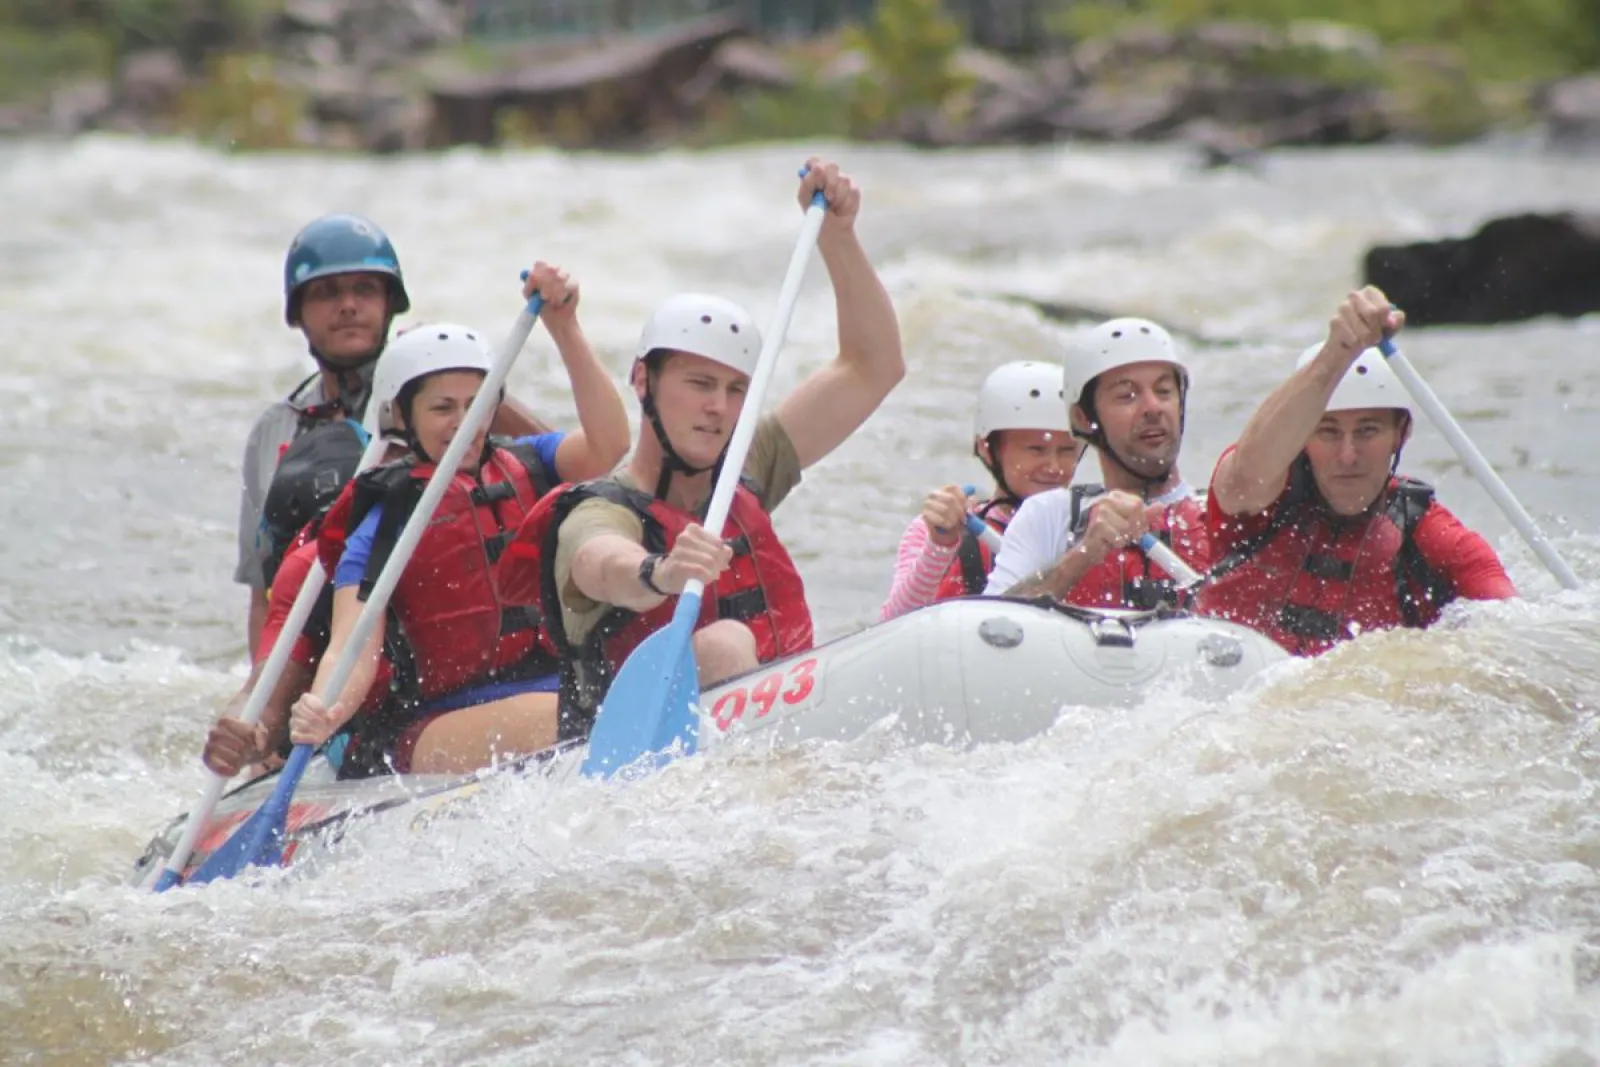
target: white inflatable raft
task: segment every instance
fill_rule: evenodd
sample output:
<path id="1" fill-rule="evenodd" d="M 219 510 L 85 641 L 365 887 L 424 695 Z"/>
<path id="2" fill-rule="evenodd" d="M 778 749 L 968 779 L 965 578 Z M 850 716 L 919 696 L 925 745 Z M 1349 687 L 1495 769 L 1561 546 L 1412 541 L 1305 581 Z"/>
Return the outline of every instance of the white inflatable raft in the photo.
<path id="1" fill-rule="evenodd" d="M 771 747 L 814 739 L 849 740 L 888 716 L 910 742 L 961 746 L 998 741 L 1019 741 L 1048 730 L 1065 706 L 1129 707 L 1159 685 L 1161 691 L 1208 701 L 1236 691 L 1269 665 L 1288 658 L 1278 645 L 1251 630 L 1216 620 L 1152 613 L 1083 611 L 1020 601 L 975 598 L 944 601 L 763 667 L 703 692 L 700 735 L 705 749 L 731 733 Z M 288 819 L 290 862 L 296 847 L 314 838 L 329 842 L 352 816 L 392 812 L 406 821 L 474 792 L 491 773 L 575 773 L 582 744 L 570 744 L 491 771 L 467 776 L 419 775 L 336 782 L 324 761 L 317 760 L 301 782 Z M 224 796 L 189 861 L 191 871 L 270 793 L 274 776 L 267 776 Z M 182 826 L 181 817 L 154 839 L 132 873 L 134 883 L 148 882 L 170 854 Z"/>

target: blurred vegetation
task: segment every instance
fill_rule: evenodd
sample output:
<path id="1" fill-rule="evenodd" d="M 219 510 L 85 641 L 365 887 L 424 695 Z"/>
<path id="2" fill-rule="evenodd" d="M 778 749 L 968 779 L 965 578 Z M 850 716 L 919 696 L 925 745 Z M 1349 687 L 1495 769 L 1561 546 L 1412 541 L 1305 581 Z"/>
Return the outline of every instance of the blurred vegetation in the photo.
<path id="1" fill-rule="evenodd" d="M 0 0 L 0 100 L 31 99 L 55 85 L 79 79 L 110 77 L 122 56 L 149 48 L 173 48 L 189 70 L 199 71 L 210 57 L 220 51 L 246 50 L 254 44 L 266 19 L 281 9 L 281 0 Z"/>
<path id="2" fill-rule="evenodd" d="M 1045 9 L 1043 37 L 1025 42 L 1030 52 L 1064 48 L 1087 38 L 1146 24 L 1174 30 L 1217 19 L 1248 20 L 1285 28 L 1332 22 L 1368 31 L 1383 44 L 1382 56 L 1309 44 L 1262 51 L 1252 72 L 1335 83 L 1378 85 L 1396 104 L 1409 133 L 1442 143 L 1472 136 L 1495 123 L 1516 118 L 1528 99 L 1527 87 L 1541 80 L 1600 67 L 1600 0 L 1037 0 Z M 0 103 L 40 98 L 57 84 L 112 76 L 121 57 L 146 48 L 171 48 L 178 54 L 190 79 L 172 116 L 173 128 L 241 148 L 289 145 L 304 117 L 305 99 L 278 79 L 262 31 L 283 0 L 0 0 Z M 785 47 L 801 74 L 795 88 L 779 92 L 745 92 L 716 102 L 706 125 L 689 136 L 697 144 L 714 144 L 771 139 L 893 136 L 908 123 L 937 117 L 958 121 L 973 99 L 971 80 L 957 59 L 966 43 L 964 25 L 976 16 L 958 0 L 878 0 L 869 17 L 843 25 L 835 33 Z M 534 130 L 523 116 L 504 116 L 506 142 L 579 140 L 602 101 L 587 101 Z M 498 50 L 479 40 L 459 45 L 456 57 L 470 69 L 491 69 Z M 861 3 L 834 6 L 840 16 L 862 9 Z"/>
<path id="3" fill-rule="evenodd" d="M 844 37 L 845 45 L 865 57 L 866 68 L 857 76 L 849 92 L 852 129 L 865 135 L 875 130 L 891 128 L 904 116 L 950 109 L 972 85 L 972 79 L 956 67 L 956 59 L 964 43 L 962 31 L 944 10 L 940 0 L 880 0 L 873 19 L 864 26 L 847 28 Z"/>
<path id="4" fill-rule="evenodd" d="M 1102 34 L 1134 21 L 1148 21 L 1173 29 L 1217 19 L 1243 19 L 1280 27 L 1304 21 L 1335 22 L 1372 31 L 1386 45 L 1422 45 L 1450 50 L 1477 80 L 1543 78 L 1600 67 L 1600 0 L 1057 0 L 1047 23 L 1054 32 L 1069 39 Z"/>
<path id="5" fill-rule="evenodd" d="M 1028 42 L 1028 51 L 1055 51 L 1091 38 L 1143 26 L 1176 31 L 1214 20 L 1244 20 L 1284 29 L 1348 28 L 1370 32 L 1384 48 L 1380 56 L 1308 41 L 1262 52 L 1245 68 L 1251 73 L 1343 85 L 1371 85 L 1385 90 L 1406 134 L 1429 142 L 1449 143 L 1479 135 L 1495 124 L 1523 119 L 1532 83 L 1600 67 L 1600 0 L 1088 0 L 1048 0 L 1043 39 Z M 858 52 L 865 68 L 853 78 L 825 78 L 825 62 L 805 64 L 800 86 L 791 91 L 750 94 L 724 108 L 698 139 L 705 143 L 815 136 L 870 136 L 895 127 L 902 117 L 934 110 L 958 118 L 970 87 L 954 60 L 964 44 L 961 30 L 938 0 L 879 0 L 873 19 L 836 35 L 837 47 Z"/>
<path id="6" fill-rule="evenodd" d="M 861 25 L 848 25 L 827 43 L 796 52 L 800 81 L 793 90 L 745 93 L 725 105 L 696 139 L 706 144 L 815 137 L 868 138 L 891 132 L 907 117 L 960 110 L 973 81 L 956 63 L 965 42 L 961 29 L 938 0 L 879 0 L 872 19 Z M 829 67 L 845 52 L 859 55 L 860 69 L 853 74 L 830 73 Z"/>
<path id="7" fill-rule="evenodd" d="M 263 54 L 230 52 L 217 54 L 205 62 L 202 79 L 185 88 L 179 97 L 175 118 L 178 130 L 215 145 L 232 150 L 267 150 L 295 148 L 301 143 L 298 134 L 306 116 L 307 103 L 304 92 L 283 82 L 276 75 L 273 58 Z"/>

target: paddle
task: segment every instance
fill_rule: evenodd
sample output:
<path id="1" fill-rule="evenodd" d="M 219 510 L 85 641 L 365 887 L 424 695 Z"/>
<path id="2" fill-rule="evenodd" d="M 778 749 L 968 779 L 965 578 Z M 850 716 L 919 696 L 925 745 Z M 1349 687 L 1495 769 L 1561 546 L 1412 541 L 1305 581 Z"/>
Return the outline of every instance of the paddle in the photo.
<path id="1" fill-rule="evenodd" d="M 1386 338 L 1377 345 L 1388 364 L 1419 406 L 1454 449 L 1464 464 L 1485 489 L 1540 560 L 1566 589 L 1578 589 L 1579 582 L 1575 574 L 1540 531 L 1531 517 L 1467 436 L 1442 403 L 1390 339 Z"/>
<path id="2" fill-rule="evenodd" d="M 543 303 L 537 293 L 526 304 L 495 361 L 396 542 L 320 695 L 325 704 L 332 705 L 342 692 L 383 613 L 411 555 L 479 429 L 486 425 L 497 404 L 507 375 L 530 334 Z M 276 865 L 281 860 L 284 831 L 290 802 L 311 757 L 312 745 L 296 744 L 280 775 L 273 793 L 189 879 L 190 884 L 203 884 L 220 877 L 231 877 L 248 866 Z"/>
<path id="3" fill-rule="evenodd" d="M 968 513 L 965 517 L 965 523 L 968 530 L 986 547 L 993 553 L 997 554 L 1001 550 L 1002 540 L 1002 535 L 987 523 L 975 515 Z"/>
<path id="4" fill-rule="evenodd" d="M 680 594 L 670 624 L 647 638 L 624 661 L 609 689 L 594 726 L 582 770 L 583 775 L 608 777 L 650 753 L 657 753 L 681 741 L 685 755 L 695 752 L 697 745 L 698 670 L 691 640 L 700 609 L 704 583 L 692 579 Z M 764 395 L 795 306 L 804 274 L 827 209 L 821 192 L 816 193 L 808 210 L 780 292 L 775 322 L 767 334 L 714 489 L 704 526 L 708 531 L 722 532 L 760 414 Z"/>
<path id="5" fill-rule="evenodd" d="M 1173 578 L 1177 588 L 1186 590 L 1202 581 L 1202 576 L 1191 567 L 1173 550 L 1153 534 L 1146 532 L 1140 539 L 1138 543 L 1149 559 L 1164 570 Z M 1002 546 L 1002 535 L 977 516 L 969 513 L 964 517 L 968 530 L 996 555 Z M 970 497 L 976 489 L 967 485 L 964 490 Z"/>
<path id="6" fill-rule="evenodd" d="M 239 716 L 240 721 L 251 726 L 257 723 L 287 663 L 293 647 L 326 583 L 326 575 L 318 561 L 314 561 L 244 707 Z M 209 779 L 196 806 L 188 816 L 182 833 L 166 863 L 152 871 L 154 892 L 164 891 L 180 883 L 182 872 L 229 779 L 208 770 Z M 377 414 L 369 412 L 366 426 L 369 442 L 358 464 L 358 472 L 369 468 L 381 460 L 387 445 L 377 430 Z"/>
<path id="7" fill-rule="evenodd" d="M 1149 560 L 1162 568 L 1173 578 L 1176 589 L 1187 589 L 1197 584 L 1202 580 L 1202 576 L 1191 567 L 1170 547 L 1158 539 L 1156 535 L 1147 531 L 1140 538 L 1138 544 Z"/>

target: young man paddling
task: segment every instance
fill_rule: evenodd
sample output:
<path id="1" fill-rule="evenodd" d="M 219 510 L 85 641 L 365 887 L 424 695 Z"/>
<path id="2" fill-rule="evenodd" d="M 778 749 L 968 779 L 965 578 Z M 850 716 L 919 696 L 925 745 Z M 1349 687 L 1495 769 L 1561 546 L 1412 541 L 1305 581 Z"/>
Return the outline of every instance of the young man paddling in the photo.
<path id="1" fill-rule="evenodd" d="M 1302 354 L 1295 373 L 1262 403 L 1235 444 L 1221 457 L 1211 482 L 1207 520 L 1218 561 L 1198 602 L 1199 611 L 1257 628 L 1297 655 L 1314 655 L 1368 630 L 1432 625 L 1452 599 L 1506 599 L 1517 594 L 1493 548 L 1436 501 L 1432 487 L 1397 474 L 1400 454 L 1413 429 L 1409 397 L 1375 345 L 1405 322 L 1379 289 L 1369 287 L 1349 295 L 1331 321 L 1326 341 Z"/>
<path id="2" fill-rule="evenodd" d="M 745 310 L 719 297 L 684 293 L 661 304 L 644 327 L 630 379 L 646 420 L 636 450 L 624 468 L 608 478 L 570 489 L 526 522 L 501 564 L 502 588 L 508 595 L 541 600 L 549 631 L 562 655 L 562 737 L 585 735 L 618 667 L 646 636 L 669 623 L 678 596 L 692 578 L 708 583 L 693 644 L 703 686 L 812 644 L 812 625 L 800 578 L 768 516 L 799 482 L 803 471 L 835 449 L 871 415 L 906 372 L 894 308 L 854 229 L 862 198 L 856 184 L 833 163 L 812 159 L 798 190 L 803 209 L 820 190 L 829 204 L 817 245 L 834 289 L 838 327 L 838 356 L 810 376 L 758 423 L 727 525 L 717 536 L 700 526 L 762 347 L 756 324 Z"/>

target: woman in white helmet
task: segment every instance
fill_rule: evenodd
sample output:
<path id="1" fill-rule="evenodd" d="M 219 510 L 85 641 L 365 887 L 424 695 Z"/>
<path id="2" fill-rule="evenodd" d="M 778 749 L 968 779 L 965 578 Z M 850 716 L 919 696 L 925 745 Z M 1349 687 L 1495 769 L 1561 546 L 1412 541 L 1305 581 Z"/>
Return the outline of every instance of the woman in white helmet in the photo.
<path id="1" fill-rule="evenodd" d="M 439 457 L 453 439 L 496 357 L 487 337 L 475 328 L 432 323 L 410 330 L 388 346 L 375 371 L 374 391 L 394 397 L 379 409 L 380 429 L 406 442 L 407 458 L 360 475 L 335 503 L 317 535 L 321 557 L 334 586 L 331 632 L 315 685 L 293 704 L 289 734 L 295 743 L 322 744 L 349 722 L 353 725 L 327 753 L 344 778 L 382 772 L 457 773 L 488 765 L 494 758 L 544 749 L 556 741 L 555 657 L 536 613 L 510 606 L 499 593 L 495 564 L 525 515 L 558 483 L 599 476 L 626 452 L 629 430 L 621 400 L 577 322 L 578 289 L 559 269 L 540 263 L 530 273 L 524 292 L 545 297 L 540 320 L 551 334 L 572 381 L 581 430 L 504 441 L 482 436 L 468 451 L 396 586 L 387 613 L 339 698 L 329 707 L 317 695 L 360 614 L 363 599 L 385 564 Z M 404 642 L 389 658 L 379 653 L 396 633 Z M 374 693 L 374 683 L 387 668 L 387 684 Z"/>
<path id="2" fill-rule="evenodd" d="M 1059 488 L 1071 482 L 1081 450 L 1071 431 L 1063 390 L 1060 364 L 1019 360 L 1002 365 L 988 375 L 980 388 L 974 422 L 973 453 L 992 475 L 995 485 L 984 497 L 972 502 L 958 485 L 948 485 L 934 490 L 925 498 L 921 515 L 910 523 L 901 538 L 892 586 L 879 614 L 885 621 L 941 599 L 982 593 L 994 563 L 993 551 L 968 529 L 967 517 L 970 513 L 1002 535 L 1021 502 L 1035 494 Z"/>
<path id="3" fill-rule="evenodd" d="M 1204 513 L 1179 468 L 1190 373 L 1174 339 L 1162 326 L 1141 318 L 1118 318 L 1072 334 L 1063 352 L 1063 386 L 1075 432 L 1096 450 L 1103 485 L 1080 485 L 1028 499 L 1013 519 L 985 591 L 990 595 L 1050 598 L 1077 606 L 1142 610 L 1181 605 L 1185 599 L 1171 575 L 1147 557 L 1137 542 L 1148 531 L 1164 542 L 1192 569 L 1203 572 L 1209 562 Z"/>
<path id="4" fill-rule="evenodd" d="M 801 472 L 837 447 L 871 414 L 905 373 L 893 305 L 853 229 L 862 198 L 853 181 L 832 163 L 812 159 L 797 193 L 803 209 L 820 190 L 829 204 L 817 244 L 835 293 L 839 353 L 758 420 L 726 527 L 714 535 L 700 527 L 719 468 L 744 406 L 746 390 L 762 349 L 759 332 L 747 311 L 720 297 L 686 292 L 659 305 L 642 332 L 630 381 L 646 418 L 634 456 L 611 477 L 568 490 L 523 526 L 502 567 L 503 587 L 512 597 L 540 602 L 562 660 L 562 737 L 586 736 L 615 672 L 639 643 L 671 620 L 678 595 L 692 578 L 707 583 L 693 643 L 702 686 L 812 644 L 812 625 L 800 576 L 768 517 L 800 480 Z"/>
<path id="5" fill-rule="evenodd" d="M 1397 474 L 1400 453 L 1413 427 L 1407 392 L 1374 345 L 1403 326 L 1404 318 L 1378 289 L 1370 287 L 1349 295 L 1331 322 L 1327 341 L 1303 352 L 1293 375 L 1261 404 L 1234 446 L 1219 459 L 1208 501 L 1208 522 L 1218 561 L 1198 602 L 1199 611 L 1251 625 L 1296 654 L 1314 655 L 1365 631 L 1431 625 L 1450 600 L 1511 598 L 1516 592 L 1492 548 L 1438 503 L 1430 486 Z"/>

